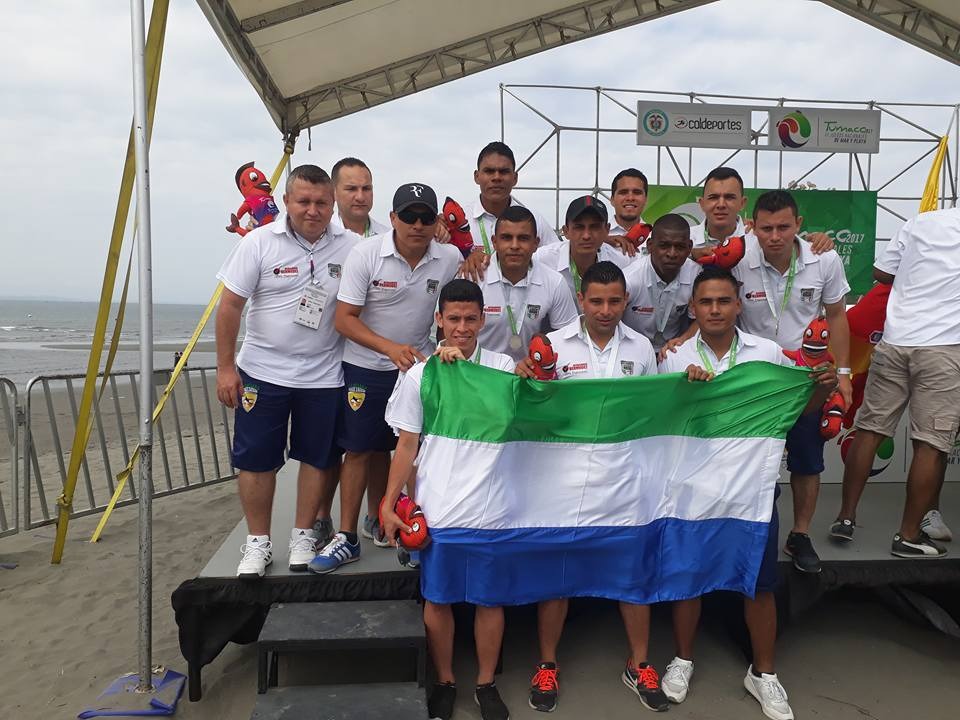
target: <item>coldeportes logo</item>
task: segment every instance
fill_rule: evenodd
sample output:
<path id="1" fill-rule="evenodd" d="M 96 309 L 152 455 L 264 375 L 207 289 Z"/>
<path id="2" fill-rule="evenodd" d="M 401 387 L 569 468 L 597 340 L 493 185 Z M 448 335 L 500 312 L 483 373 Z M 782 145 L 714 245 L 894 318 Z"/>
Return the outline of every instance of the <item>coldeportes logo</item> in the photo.
<path id="1" fill-rule="evenodd" d="M 642 121 L 642 125 L 644 129 L 649 135 L 658 136 L 665 134 L 669 126 L 669 119 L 666 113 L 659 109 L 651 109 L 644 114 Z"/>
<path id="2" fill-rule="evenodd" d="M 799 111 L 795 111 L 788 114 L 777 123 L 777 129 L 778 135 L 783 146 L 791 148 L 799 148 L 805 145 L 811 136 L 811 125 L 808 119 Z"/>
<path id="3" fill-rule="evenodd" d="M 873 477 L 881 473 L 890 465 L 890 461 L 894 453 L 895 445 L 892 438 L 885 438 L 880 444 L 876 452 L 874 462 L 869 476 Z M 852 430 L 845 435 L 839 441 L 841 457 L 845 464 L 850 446 L 856 434 L 856 430 Z"/>

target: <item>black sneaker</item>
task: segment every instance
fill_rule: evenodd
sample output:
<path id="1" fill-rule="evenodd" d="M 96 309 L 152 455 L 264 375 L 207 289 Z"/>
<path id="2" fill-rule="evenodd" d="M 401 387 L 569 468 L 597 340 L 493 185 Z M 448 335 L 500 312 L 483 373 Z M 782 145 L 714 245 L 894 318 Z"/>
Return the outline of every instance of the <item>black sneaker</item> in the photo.
<path id="1" fill-rule="evenodd" d="M 558 682 L 557 678 L 558 672 L 555 663 L 541 663 L 531 681 L 529 704 L 531 708 L 541 712 L 551 712 L 556 709 L 558 698 Z"/>
<path id="2" fill-rule="evenodd" d="M 481 716 L 482 720 L 509 720 L 509 712 L 502 700 L 494 682 L 486 685 L 477 685 L 475 692 L 475 700 L 480 709 Z"/>
<path id="3" fill-rule="evenodd" d="M 790 532 L 783 551 L 793 559 L 794 567 L 801 572 L 815 574 L 821 572 L 821 566 L 820 559 L 814 548 L 808 535 L 804 533 Z"/>
<path id="4" fill-rule="evenodd" d="M 450 720 L 453 714 L 454 710 L 456 695 L 456 685 L 453 683 L 435 683 L 429 697 L 427 705 L 428 709 L 428 717 L 432 720 Z"/>
<path id="5" fill-rule="evenodd" d="M 915 540 L 909 540 L 901 536 L 899 533 L 895 535 L 892 542 L 891 553 L 895 556 L 906 558 L 938 558 L 946 555 L 946 549 L 932 541 L 930 537 L 921 530 L 919 537 Z"/>
<path id="6" fill-rule="evenodd" d="M 652 665 L 644 663 L 637 667 L 633 667 L 628 663 L 621 677 L 624 684 L 637 694 L 642 704 L 649 709 L 658 712 L 668 711 L 669 701 L 661 688 L 659 675 Z"/>
<path id="7" fill-rule="evenodd" d="M 853 540 L 855 528 L 855 524 L 854 520 L 838 518 L 831 526 L 830 533 L 831 538 L 842 541 L 848 542 Z"/>

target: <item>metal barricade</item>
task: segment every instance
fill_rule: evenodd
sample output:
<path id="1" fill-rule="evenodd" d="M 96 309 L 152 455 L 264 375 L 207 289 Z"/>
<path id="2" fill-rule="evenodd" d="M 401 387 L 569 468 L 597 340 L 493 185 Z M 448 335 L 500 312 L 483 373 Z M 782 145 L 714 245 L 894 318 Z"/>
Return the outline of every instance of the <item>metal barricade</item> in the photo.
<path id="1" fill-rule="evenodd" d="M 232 417 L 216 399 L 215 367 L 185 368 L 154 428 L 153 497 L 159 497 L 235 478 L 231 460 Z M 56 501 L 63 489 L 69 464 L 84 374 L 39 376 L 28 382 L 25 394 L 25 431 L 23 455 L 24 527 L 30 529 L 56 521 Z M 104 510 L 115 490 L 117 474 L 128 464 L 137 440 L 140 415 L 138 393 L 139 371 L 112 373 L 100 402 L 93 408 L 93 425 L 75 489 L 71 517 L 80 517 Z M 171 369 L 157 370 L 152 380 L 154 401 L 169 380 Z M 127 482 L 118 506 L 136 502 L 136 482 Z"/>
<path id="2" fill-rule="evenodd" d="M 17 388 L 13 382 L 6 378 L 0 378 L 0 537 L 17 533 L 20 529 L 19 484 L 19 429 L 21 422 Z"/>

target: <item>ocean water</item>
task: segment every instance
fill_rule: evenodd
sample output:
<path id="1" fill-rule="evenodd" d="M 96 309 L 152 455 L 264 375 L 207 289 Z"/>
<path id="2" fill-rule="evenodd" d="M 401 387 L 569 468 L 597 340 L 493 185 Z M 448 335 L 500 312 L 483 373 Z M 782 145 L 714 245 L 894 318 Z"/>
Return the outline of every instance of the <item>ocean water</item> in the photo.
<path id="1" fill-rule="evenodd" d="M 14 381 L 21 390 L 31 378 L 41 375 L 85 373 L 97 314 L 97 303 L 53 301 L 0 299 L 0 376 Z M 156 304 L 154 308 L 154 342 L 158 347 L 153 360 L 157 368 L 173 367 L 173 349 L 182 349 L 192 334 L 204 310 L 204 306 L 180 304 Z M 139 341 L 139 307 L 131 302 L 126 309 L 121 341 L 128 348 L 119 351 L 114 365 L 117 370 L 136 370 L 139 366 L 139 354 L 135 346 Z M 215 365 L 215 353 L 198 351 L 192 355 L 190 365 Z M 214 319 L 212 315 L 199 340 L 211 349 L 214 338 Z M 118 306 L 113 304 L 107 327 L 107 344 L 111 336 Z"/>

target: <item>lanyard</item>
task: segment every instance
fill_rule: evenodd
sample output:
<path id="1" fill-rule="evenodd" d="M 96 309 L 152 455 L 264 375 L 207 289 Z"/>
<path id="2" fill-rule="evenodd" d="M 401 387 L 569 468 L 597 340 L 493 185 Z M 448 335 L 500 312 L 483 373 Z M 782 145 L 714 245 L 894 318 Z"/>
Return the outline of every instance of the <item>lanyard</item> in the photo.
<path id="1" fill-rule="evenodd" d="M 571 255 L 569 262 L 569 268 L 574 284 L 575 294 L 581 292 L 582 280 L 581 275 L 572 256 Z"/>
<path id="2" fill-rule="evenodd" d="M 476 353 L 469 361 L 473 363 L 479 365 L 481 364 L 481 348 L 478 342 L 477 344 Z"/>
<path id="3" fill-rule="evenodd" d="M 492 250 L 487 233 L 485 229 L 485 226 L 482 214 L 477 220 L 479 227 L 481 235 L 483 246 L 485 254 L 489 255 L 492 254 Z"/>
<path id="4" fill-rule="evenodd" d="M 294 231 L 294 238 L 300 248 L 304 250 L 308 254 L 309 262 L 310 279 L 311 283 L 315 285 L 320 281 L 314 278 L 315 268 L 313 256 L 316 246 L 326 235 L 326 230 L 324 232 L 313 245 L 312 247 L 308 247 L 303 243 L 298 235 Z"/>
<path id="5" fill-rule="evenodd" d="M 711 373 L 716 374 L 714 368 L 705 351 L 703 342 L 698 334 L 697 339 L 697 350 L 706 370 Z M 728 361 L 727 370 L 731 369 L 735 366 L 738 344 L 738 336 L 735 332 L 731 346 L 728 352 Z M 718 357 L 718 365 L 720 359 Z"/>
<path id="6" fill-rule="evenodd" d="M 776 303 L 774 299 L 772 289 L 767 288 L 767 273 L 766 268 L 761 267 L 761 279 L 767 302 L 773 316 L 776 321 L 776 334 L 778 335 L 782 315 L 788 305 L 797 270 L 797 254 L 795 243 L 791 251 L 791 259 L 786 283 L 778 312 Z"/>
<path id="7" fill-rule="evenodd" d="M 612 377 L 613 370 L 617 359 L 621 337 L 620 329 L 616 326 L 614 335 L 609 342 L 605 349 L 609 354 L 606 365 L 601 373 L 600 354 L 597 349 L 584 324 L 581 325 L 582 331 L 591 356 L 591 363 L 595 373 L 598 373 L 597 377 L 605 378 Z"/>
<path id="8" fill-rule="evenodd" d="M 523 288 L 524 292 L 524 301 L 520 306 L 521 309 L 519 314 L 520 320 L 519 325 L 508 297 L 507 289 L 510 288 L 510 295 L 512 296 L 514 290 L 518 290 L 504 278 L 503 292 L 510 329 L 513 336 L 519 337 L 522 329 L 526 308 L 526 296 L 529 289 L 528 287 Z"/>
<path id="9" fill-rule="evenodd" d="M 656 328 L 658 333 L 662 334 L 666 326 L 671 314 L 670 309 L 673 305 L 673 298 L 679 286 L 678 278 L 674 278 L 674 280 L 664 286 L 657 297 L 654 320 Z M 669 300 L 669 304 L 665 307 L 663 301 L 665 297 Z M 658 287 L 659 281 L 654 277 L 654 287 Z M 657 271 L 653 270 L 655 276 Z"/>
<path id="10" fill-rule="evenodd" d="M 364 230 L 363 236 L 366 238 L 371 236 L 371 222 L 368 216 Z"/>

